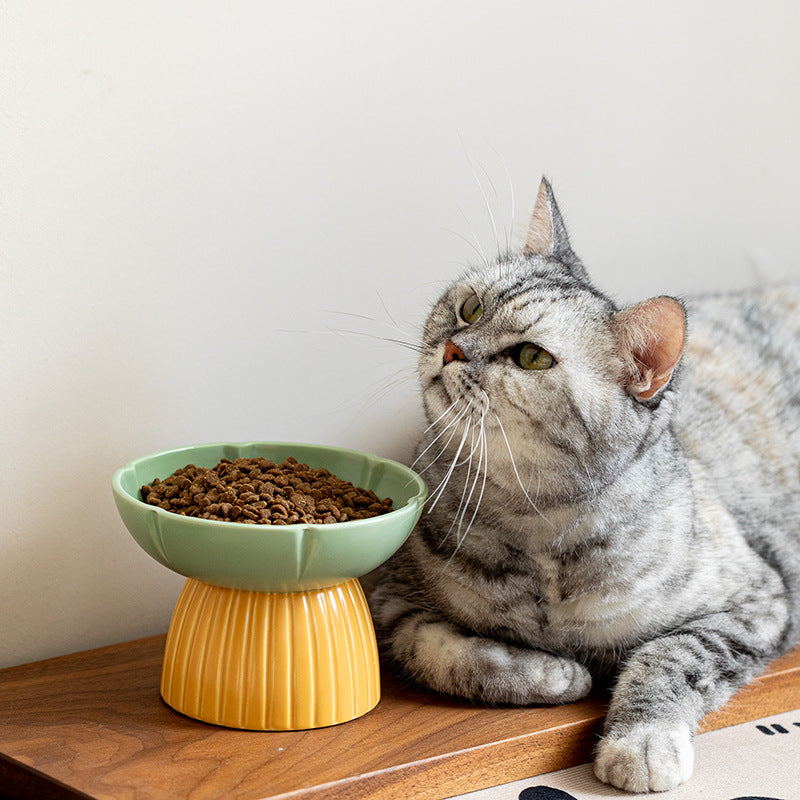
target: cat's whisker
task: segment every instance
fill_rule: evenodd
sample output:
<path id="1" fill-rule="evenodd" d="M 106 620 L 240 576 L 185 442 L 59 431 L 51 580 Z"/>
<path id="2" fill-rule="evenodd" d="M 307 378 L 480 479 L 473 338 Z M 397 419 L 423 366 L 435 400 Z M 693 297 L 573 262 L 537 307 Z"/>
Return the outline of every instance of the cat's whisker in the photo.
<path id="1" fill-rule="evenodd" d="M 462 511 L 467 493 L 471 471 L 472 461 L 473 455 L 475 451 L 474 430 L 474 426 L 471 426 L 470 435 L 470 451 L 468 457 L 460 462 L 457 466 L 467 464 L 464 486 L 459 503 L 458 507 L 454 515 L 450 526 L 445 535 L 445 539 L 449 536 L 456 524 Z M 460 529 L 460 523 L 456 534 L 457 542 Z"/>
<path id="2" fill-rule="evenodd" d="M 477 448 L 479 443 L 474 443 L 474 435 L 471 439 L 470 452 L 467 458 L 463 459 L 457 466 L 461 466 L 469 460 L 470 462 Z M 472 405 L 470 402 L 469 409 Z"/>
<path id="3" fill-rule="evenodd" d="M 277 329 L 276 333 L 297 334 L 312 335 L 317 336 L 321 334 L 326 335 L 333 335 L 341 337 L 348 335 L 364 337 L 399 345 L 407 349 L 420 353 L 424 352 L 426 348 L 421 344 L 407 341 L 396 338 L 382 336 L 363 331 L 358 331 L 346 329 L 339 329 L 326 326 L 326 328 L 318 330 L 298 329 Z"/>
<path id="4" fill-rule="evenodd" d="M 444 412 L 425 428 L 423 435 L 426 434 L 440 421 L 460 402 L 460 398 L 454 401 Z"/>
<path id="5" fill-rule="evenodd" d="M 470 452 L 468 458 L 461 461 L 460 464 L 468 463 L 463 490 L 459 504 L 452 521 L 442 542 L 444 542 L 458 523 L 456 530 L 456 547 L 451 557 L 455 554 L 463 541 L 461 530 L 474 489 L 475 484 L 479 478 L 483 443 L 482 439 L 483 433 L 483 420 L 485 413 L 485 408 L 479 421 L 479 434 L 476 444 L 473 425 L 471 429 L 471 435 Z M 479 461 L 472 488 L 469 489 L 472 461 L 477 448 L 480 452 Z"/>
<path id="6" fill-rule="evenodd" d="M 473 238 L 474 248 L 479 255 L 485 267 L 489 267 L 490 263 L 483 248 L 480 243 L 480 241 L 470 224 L 467 216 L 459 205 L 458 209 L 468 227 Z"/>
<path id="7" fill-rule="evenodd" d="M 399 325 L 389 311 L 382 298 L 378 294 L 378 298 L 386 314 L 390 321 L 388 322 L 369 315 L 335 309 L 321 309 L 322 313 L 362 320 L 376 324 L 396 331 L 404 336 L 414 337 L 418 336 L 421 331 L 419 326 L 412 326 L 412 330 L 407 330 Z"/>
<path id="8" fill-rule="evenodd" d="M 531 469 L 529 478 L 528 483 L 526 489 L 527 492 L 530 493 L 531 486 L 533 482 L 534 472 L 534 468 L 532 467 Z"/>
<path id="9" fill-rule="evenodd" d="M 412 332 L 401 327 L 394 318 L 380 293 L 376 290 L 377 295 L 380 303 L 391 322 L 394 329 L 406 336 L 417 334 L 421 332 L 421 325 L 412 326 Z M 413 330 L 414 327 L 417 330 Z"/>
<path id="10" fill-rule="evenodd" d="M 468 433 L 470 429 L 470 421 L 468 418 L 465 422 L 464 431 L 451 463 L 443 478 L 428 499 L 431 504 L 428 510 L 428 514 L 433 510 L 444 492 L 455 468 L 464 445 Z"/>
<path id="11" fill-rule="evenodd" d="M 461 527 L 468 508 L 469 502 L 479 479 L 484 459 L 484 455 L 488 455 L 488 448 L 485 437 L 483 427 L 480 434 L 483 444 L 480 454 L 478 466 L 472 488 L 466 505 L 463 512 L 456 535 L 456 545 L 447 563 L 450 563 L 466 539 L 478 513 L 481 503 L 487 480 L 488 471 L 484 466 L 483 471 L 483 480 L 480 492 L 476 502 L 474 510 L 469 522 L 463 534 L 461 534 Z"/>
<path id="12" fill-rule="evenodd" d="M 382 336 L 362 331 L 357 331 L 346 329 L 339 329 L 328 327 L 326 332 L 338 335 L 350 335 L 366 337 L 399 345 L 418 353 L 424 352 L 427 349 L 422 345 L 396 338 Z"/>
<path id="13" fill-rule="evenodd" d="M 496 222 L 483 186 L 473 169 L 473 175 L 480 190 L 493 233 L 496 245 L 498 263 L 502 258 L 500 240 Z M 494 188 L 490 180 L 490 184 L 494 190 Z"/>
<path id="14" fill-rule="evenodd" d="M 516 214 L 516 205 L 515 194 L 511 175 L 505 160 L 493 146 L 491 149 L 499 159 L 505 171 L 509 189 L 511 205 L 511 222 L 507 234 L 506 243 L 508 251 L 511 251 L 513 240 L 515 216 Z"/>
<path id="15" fill-rule="evenodd" d="M 459 461 L 455 466 L 459 468 L 465 465 L 467 466 L 467 474 L 468 476 L 471 469 L 472 460 L 475 451 L 474 432 L 474 426 L 470 424 L 469 428 L 470 444 L 467 450 L 469 451 L 465 457 Z"/>
<path id="16" fill-rule="evenodd" d="M 358 404 L 358 408 L 362 411 L 369 408 L 385 397 L 393 390 L 399 387 L 407 385 L 414 374 L 414 369 L 410 367 L 398 370 L 393 375 L 385 377 L 373 383 L 365 393 L 359 399 L 362 401 Z"/>
<path id="17" fill-rule="evenodd" d="M 462 450 L 468 433 L 470 429 L 470 421 L 467 417 L 464 433 L 459 444 L 452 462 L 447 472 L 437 488 L 431 496 L 432 503 L 428 509 L 428 513 L 431 513 L 442 496 L 452 474 Z"/>
<path id="18" fill-rule="evenodd" d="M 510 253 L 512 248 L 512 239 L 515 209 L 514 208 L 515 203 L 512 186 L 511 197 L 511 224 L 510 229 L 504 225 L 503 230 L 505 237 L 505 254 Z M 497 245 L 498 262 L 502 261 L 504 255 L 501 251 L 501 243 L 497 227 L 491 211 L 490 215 Z M 492 189 L 495 200 L 499 203 L 499 195 L 496 187 L 490 176 L 485 168 L 481 165 L 481 170 Z M 510 176 L 506 167 L 506 173 L 510 182 Z M 500 157 L 495 149 L 494 153 Z"/>
<path id="19" fill-rule="evenodd" d="M 455 426 L 469 409 L 468 404 L 450 421 L 417 457 L 411 465 L 412 470 L 422 458 L 431 448 L 450 428 Z M 447 447 L 455 432 L 455 429 L 444 448 L 425 468 L 422 473 L 435 463 Z M 461 401 L 457 400 L 447 410 L 445 414 L 451 411 L 456 404 Z M 428 427 L 433 427 L 444 415 L 443 415 Z"/>
<path id="20" fill-rule="evenodd" d="M 484 458 L 488 456 L 488 448 L 486 440 L 484 423 L 485 415 L 488 410 L 488 406 L 481 417 L 479 433 L 479 441 L 481 445 L 476 473 L 458 528 L 457 539 L 457 549 L 466 538 L 473 524 L 479 510 L 484 492 L 488 473 L 487 465 L 484 462 Z M 472 516 L 464 532 L 463 536 L 460 536 L 461 525 L 468 509 L 469 504 L 480 476 L 482 467 L 483 467 L 483 480 L 480 492 L 475 505 Z"/>
<path id="21" fill-rule="evenodd" d="M 592 491 L 593 497 L 598 497 L 598 492 L 596 486 L 589 470 L 585 462 L 581 461 L 582 465 L 585 472 L 587 476 L 588 481 Z"/>
<path id="22" fill-rule="evenodd" d="M 465 516 L 467 512 L 470 500 L 474 491 L 474 486 L 479 478 L 483 454 L 484 440 L 484 420 L 486 412 L 489 408 L 485 407 L 481 410 L 481 415 L 478 424 L 479 428 L 477 442 L 475 441 L 474 432 L 474 425 L 471 431 L 471 446 L 469 455 L 467 459 L 463 460 L 460 464 L 468 463 L 467 472 L 465 478 L 465 487 L 458 507 L 448 533 L 450 532 L 455 524 L 456 520 L 460 518 L 458 529 L 459 534 Z M 466 494 L 469 483 L 472 462 L 476 451 L 478 451 L 479 455 L 478 467 L 472 487 L 471 488 L 465 504 L 463 499 Z"/>
<path id="23" fill-rule="evenodd" d="M 469 532 L 474 522 L 480 508 L 485 491 L 488 477 L 488 457 L 489 455 L 488 442 L 483 421 L 481 423 L 481 432 L 483 443 L 483 448 L 479 465 L 479 472 L 482 465 L 483 471 L 483 478 L 480 490 L 471 519 L 468 524 L 465 534 Z"/>
<path id="24" fill-rule="evenodd" d="M 561 546 L 566 538 L 575 531 L 578 530 L 583 523 L 586 517 L 586 514 L 579 514 L 571 523 L 560 531 L 555 538 L 554 545 L 557 548 Z"/>
<path id="25" fill-rule="evenodd" d="M 496 223 L 484 186 L 479 177 L 474 163 L 470 156 L 463 139 L 461 145 L 470 168 L 472 175 L 481 195 L 484 205 L 494 236 L 497 252 L 497 262 L 501 261 L 502 258 L 500 240 Z M 486 170 L 481 165 L 481 170 L 487 179 L 497 199 L 497 191 Z"/>
<path id="26" fill-rule="evenodd" d="M 373 381 L 362 391 L 351 393 L 347 393 L 332 407 L 339 411 L 346 411 L 356 415 L 363 414 L 391 391 L 399 387 L 407 385 L 412 378 L 415 371 L 413 367 L 409 366 L 404 368 L 397 369 L 390 375 L 385 375 Z"/>
<path id="27" fill-rule="evenodd" d="M 553 523 L 545 517 L 534 502 L 527 493 L 519 475 L 510 445 L 510 444 L 499 416 L 495 413 L 494 415 L 497 421 L 508 451 L 512 467 L 518 483 L 525 497 L 531 506 L 547 524 L 553 527 Z"/>
<path id="28" fill-rule="evenodd" d="M 390 309 L 380 290 L 376 288 L 375 293 L 385 315 L 386 319 L 379 318 L 377 315 L 334 308 L 321 309 L 324 313 L 362 319 L 395 330 L 405 336 L 410 336 L 414 338 L 422 334 L 423 325 L 420 321 L 405 320 L 402 325 Z"/>
<path id="29" fill-rule="evenodd" d="M 446 228 L 445 230 L 463 241 L 471 248 L 485 265 L 488 266 L 485 254 L 478 244 L 474 241 L 472 241 L 462 234 L 450 228 Z M 460 261 L 450 263 L 458 264 L 458 266 L 463 267 L 463 263 Z"/>
<path id="30" fill-rule="evenodd" d="M 451 423 L 442 433 L 446 432 L 452 426 L 453 430 L 445 443 L 433 459 L 422 469 L 418 471 L 418 475 L 423 475 L 426 471 L 432 467 L 447 450 L 450 444 L 457 433 L 458 429 L 455 423 Z"/>
<path id="31" fill-rule="evenodd" d="M 442 542 L 448 537 L 457 523 L 456 534 L 456 546 L 453 556 L 464 540 L 475 518 L 480 502 L 480 497 L 466 530 L 462 536 L 461 531 L 477 483 L 480 478 L 481 470 L 484 460 L 484 453 L 486 449 L 484 420 L 488 409 L 488 396 L 485 391 L 481 390 L 485 400 L 485 404 L 481 404 L 481 415 L 478 423 L 479 429 L 476 443 L 474 433 L 474 425 L 471 431 L 470 451 L 468 457 L 460 462 L 458 466 L 467 464 L 464 486 L 458 507 L 448 530 Z M 478 465 L 470 488 L 470 481 L 472 463 L 476 450 L 479 454 Z M 486 473 L 484 470 L 484 478 L 483 489 L 486 481 Z"/>

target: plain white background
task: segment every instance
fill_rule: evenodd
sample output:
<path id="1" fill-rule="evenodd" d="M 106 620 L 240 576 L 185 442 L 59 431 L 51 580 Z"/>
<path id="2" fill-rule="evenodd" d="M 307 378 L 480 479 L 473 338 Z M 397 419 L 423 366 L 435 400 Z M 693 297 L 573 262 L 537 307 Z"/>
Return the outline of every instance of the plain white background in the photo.
<path id="1" fill-rule="evenodd" d="M 140 552 L 117 518 L 109 487 L 113 470 L 135 457 L 175 446 L 217 440 L 279 439 L 344 445 L 407 460 L 421 422 L 412 351 L 380 337 L 413 341 L 430 304 L 447 281 L 500 241 L 520 241 L 542 172 L 554 185 L 577 250 L 599 285 L 621 300 L 743 286 L 759 278 L 800 277 L 797 188 L 800 184 L 800 9 L 795 2 L 461 2 L 457 0 L 209 2 L 19 2 L 0 2 L 0 386 L 0 666 L 13 664 L 165 631 L 182 580 Z"/>

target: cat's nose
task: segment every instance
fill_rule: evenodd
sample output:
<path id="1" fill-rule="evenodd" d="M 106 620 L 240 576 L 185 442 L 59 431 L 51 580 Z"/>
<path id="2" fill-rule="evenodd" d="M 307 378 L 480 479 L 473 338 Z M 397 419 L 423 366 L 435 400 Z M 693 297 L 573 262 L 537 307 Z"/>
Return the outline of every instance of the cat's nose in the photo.
<path id="1" fill-rule="evenodd" d="M 450 340 L 447 340 L 445 344 L 445 349 L 443 362 L 445 365 L 455 360 L 467 361 L 468 360 L 464 354 L 458 346 Z"/>

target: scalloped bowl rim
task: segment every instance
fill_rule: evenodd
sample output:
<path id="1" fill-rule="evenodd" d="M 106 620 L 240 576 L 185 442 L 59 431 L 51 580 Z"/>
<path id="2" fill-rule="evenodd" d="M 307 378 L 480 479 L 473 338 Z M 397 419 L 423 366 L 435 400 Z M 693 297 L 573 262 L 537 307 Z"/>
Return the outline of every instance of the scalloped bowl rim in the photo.
<path id="1" fill-rule="evenodd" d="M 362 575 L 379 565 L 401 546 L 417 522 L 427 495 L 427 487 L 423 479 L 410 468 L 396 461 L 359 450 L 319 444 L 282 441 L 250 441 L 246 442 L 213 442 L 184 446 L 156 452 L 133 459 L 114 473 L 112 480 L 114 499 L 126 527 L 140 546 L 159 562 L 180 574 L 217 585 L 257 591 L 295 591 L 319 588 Z M 158 459 L 171 459 L 180 464 L 165 474 L 154 474 L 142 483 L 158 477 L 163 479 L 180 467 L 196 462 L 204 466 L 214 466 L 220 458 L 254 457 L 243 452 L 271 449 L 284 452 L 313 467 L 309 452 L 325 457 L 350 459 L 367 465 L 370 476 L 379 467 L 407 477 L 408 496 L 402 505 L 385 514 L 367 519 L 325 524 L 298 524 L 274 526 L 205 519 L 180 515 L 145 503 L 138 495 L 141 484 L 136 486 L 133 495 L 122 483 L 132 481 Z M 267 576 L 259 576 L 244 556 L 237 561 L 230 549 L 242 549 L 248 558 L 262 557 L 273 551 L 282 551 L 285 564 L 291 562 L 292 568 L 266 564 Z M 200 551 L 209 545 L 214 554 L 212 560 L 225 562 L 210 565 Z M 213 464 L 201 454 L 221 451 Z M 314 560 L 335 562 L 329 569 Z M 189 529 L 199 540 L 188 543 Z M 221 547 L 216 537 L 228 540 Z M 347 481 L 351 478 L 330 470 Z M 360 566 L 348 567 L 348 562 L 355 562 Z M 254 453 L 270 459 L 270 454 Z M 324 556 L 322 550 L 336 554 Z"/>

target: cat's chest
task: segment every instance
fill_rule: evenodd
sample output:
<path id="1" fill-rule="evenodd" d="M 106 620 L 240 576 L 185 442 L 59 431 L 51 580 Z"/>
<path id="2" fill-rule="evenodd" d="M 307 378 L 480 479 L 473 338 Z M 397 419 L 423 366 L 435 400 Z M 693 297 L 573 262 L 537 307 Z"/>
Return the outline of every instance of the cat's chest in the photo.
<path id="1" fill-rule="evenodd" d="M 624 592 L 620 580 L 608 566 L 603 553 L 583 553 L 580 558 L 542 553 L 518 553 L 513 569 L 504 571 L 487 569 L 484 573 L 473 564 L 471 570 L 462 569 L 454 562 L 438 584 L 449 608 L 449 614 L 477 632 L 490 636 L 497 636 L 544 649 L 602 650 L 637 640 L 645 626 L 650 624 L 629 592 Z"/>

